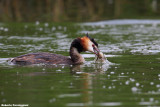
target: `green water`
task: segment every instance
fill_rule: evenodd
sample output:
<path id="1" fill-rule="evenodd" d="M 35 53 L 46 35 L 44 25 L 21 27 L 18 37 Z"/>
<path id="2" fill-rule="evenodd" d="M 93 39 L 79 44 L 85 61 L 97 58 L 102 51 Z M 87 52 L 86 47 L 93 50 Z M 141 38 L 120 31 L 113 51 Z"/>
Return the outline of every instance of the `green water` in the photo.
<path id="1" fill-rule="evenodd" d="M 37 22 L 33 23 L 0 23 L 0 104 L 29 104 L 29 107 L 74 107 L 119 106 L 133 107 L 140 106 L 160 106 L 160 39 L 160 20 L 114 20 L 112 21 L 108 21 L 93 23 L 41 23 Z M 104 53 L 111 64 L 105 64 L 101 65 L 93 63 L 94 55 L 88 52 L 82 54 L 86 60 L 85 64 L 76 66 L 66 67 L 62 65 L 57 67 L 53 66 L 40 65 L 32 66 L 19 66 L 8 64 L 7 59 L 20 55 L 33 52 L 50 52 L 69 56 L 68 51 L 71 42 L 74 38 L 83 36 L 86 32 L 98 42 L 100 50 Z"/>

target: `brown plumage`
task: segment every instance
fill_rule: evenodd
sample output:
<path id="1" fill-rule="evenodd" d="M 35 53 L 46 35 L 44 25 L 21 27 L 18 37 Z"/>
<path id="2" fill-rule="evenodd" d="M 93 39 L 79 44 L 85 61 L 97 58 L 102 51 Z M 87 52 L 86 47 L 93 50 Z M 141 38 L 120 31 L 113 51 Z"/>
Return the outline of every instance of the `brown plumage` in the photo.
<path id="1" fill-rule="evenodd" d="M 16 64 L 24 65 L 37 64 L 41 63 L 44 64 L 42 63 L 47 64 L 73 64 L 70 58 L 69 57 L 57 54 L 49 53 L 45 52 L 42 52 L 38 53 L 31 53 L 23 55 L 16 57 L 13 59 L 12 60 L 13 63 Z"/>
<path id="2" fill-rule="evenodd" d="M 67 64 L 65 65 L 78 64 L 83 63 L 85 61 L 83 57 L 79 54 L 84 51 L 88 51 L 92 52 L 96 54 L 99 52 L 98 48 L 98 44 L 93 40 L 95 39 L 93 39 L 87 35 L 88 36 L 81 37 L 83 38 L 78 38 L 74 39 L 72 43 L 71 42 L 70 51 L 70 58 L 66 56 L 64 56 L 57 54 L 50 53 L 44 52 L 35 53 L 31 53 L 19 56 L 12 59 L 11 62 L 14 64 L 24 65 L 37 64 L 41 64 L 39 63 L 46 64 Z"/>

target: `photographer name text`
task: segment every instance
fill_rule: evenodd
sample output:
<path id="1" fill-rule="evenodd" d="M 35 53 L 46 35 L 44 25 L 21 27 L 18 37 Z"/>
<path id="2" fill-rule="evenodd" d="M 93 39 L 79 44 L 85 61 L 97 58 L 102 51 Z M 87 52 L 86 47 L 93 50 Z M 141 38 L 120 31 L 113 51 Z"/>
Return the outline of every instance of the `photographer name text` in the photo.
<path id="1" fill-rule="evenodd" d="M 3 106 L 8 107 L 6 106 L 11 107 L 26 107 L 30 105 L 28 104 L 1 104 L 2 107 L 5 107 Z"/>

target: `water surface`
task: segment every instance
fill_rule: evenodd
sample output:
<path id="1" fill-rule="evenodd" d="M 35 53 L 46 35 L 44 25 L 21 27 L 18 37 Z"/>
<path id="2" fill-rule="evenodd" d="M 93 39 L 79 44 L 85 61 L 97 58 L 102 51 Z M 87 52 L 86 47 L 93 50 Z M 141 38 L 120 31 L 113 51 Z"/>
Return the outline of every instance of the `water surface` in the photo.
<path id="1" fill-rule="evenodd" d="M 160 106 L 160 41 L 160 20 L 112 20 L 110 21 L 79 23 L 43 23 L 39 22 L 31 23 L 1 23 L 0 26 L 0 104 L 28 104 L 32 107 L 42 107 L 46 106 L 57 107 L 82 107 L 86 106 L 90 107 L 99 106 L 140 106 Z M 111 65 L 107 64 L 97 64 L 93 63 L 94 55 L 88 52 L 82 54 L 86 60 L 85 64 L 74 66 L 48 66 L 44 65 L 28 66 L 17 66 L 8 64 L 6 61 L 10 58 L 20 55 L 33 52 L 48 52 L 60 54 L 68 56 L 70 44 L 74 38 L 83 36 L 87 33 L 99 43 L 99 47 L 102 52 L 106 54 L 108 61 L 112 63 Z"/>

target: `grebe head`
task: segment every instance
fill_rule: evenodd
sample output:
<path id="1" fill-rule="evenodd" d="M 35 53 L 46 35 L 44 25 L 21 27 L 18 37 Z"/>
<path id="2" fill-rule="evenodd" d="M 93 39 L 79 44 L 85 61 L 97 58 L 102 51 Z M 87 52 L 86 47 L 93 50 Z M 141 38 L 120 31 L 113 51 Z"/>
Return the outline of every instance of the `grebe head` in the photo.
<path id="1" fill-rule="evenodd" d="M 72 42 L 71 47 L 75 47 L 78 51 L 79 53 L 85 51 L 89 51 L 97 55 L 98 55 L 99 49 L 98 50 L 98 45 L 95 41 L 94 39 L 89 36 L 88 37 L 88 33 L 86 36 L 79 38 L 76 39 Z"/>
<path id="2" fill-rule="evenodd" d="M 79 39 L 81 39 L 81 44 L 83 48 L 83 51 L 89 51 L 97 55 L 98 55 L 99 49 L 98 50 L 98 45 L 95 41 L 94 39 L 89 36 L 88 37 L 88 33 L 87 35 Z"/>

